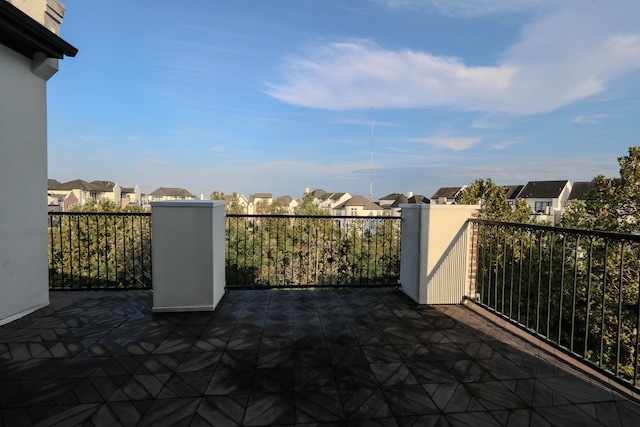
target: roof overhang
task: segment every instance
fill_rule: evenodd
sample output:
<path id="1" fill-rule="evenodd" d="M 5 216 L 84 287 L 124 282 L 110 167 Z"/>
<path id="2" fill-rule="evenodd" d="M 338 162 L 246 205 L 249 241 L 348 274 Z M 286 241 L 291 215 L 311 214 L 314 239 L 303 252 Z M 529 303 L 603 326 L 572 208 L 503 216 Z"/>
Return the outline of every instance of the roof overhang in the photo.
<path id="1" fill-rule="evenodd" d="M 26 57 L 32 59 L 36 53 L 40 53 L 49 58 L 54 58 L 61 59 L 65 56 L 74 57 L 79 50 L 34 20 L 22 11 L 6 1 L 0 0 L 0 43 L 12 49 Z"/>

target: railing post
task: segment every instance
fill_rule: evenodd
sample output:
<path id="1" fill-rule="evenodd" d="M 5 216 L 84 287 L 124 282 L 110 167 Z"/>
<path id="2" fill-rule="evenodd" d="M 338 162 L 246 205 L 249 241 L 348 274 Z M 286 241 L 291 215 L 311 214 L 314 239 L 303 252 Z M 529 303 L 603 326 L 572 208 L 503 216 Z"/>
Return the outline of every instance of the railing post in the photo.
<path id="1" fill-rule="evenodd" d="M 469 248 L 470 238 L 468 219 L 474 217 L 480 206 L 476 205 L 402 205 L 402 221 L 400 283 L 402 291 L 419 304 L 459 304 L 465 296 L 470 296 L 472 277 L 469 271 L 471 265 Z"/>
<path id="2" fill-rule="evenodd" d="M 213 311 L 224 294 L 225 278 L 225 201 L 173 201 L 173 202 L 152 202 L 152 218 L 153 312 L 202 311 Z"/>

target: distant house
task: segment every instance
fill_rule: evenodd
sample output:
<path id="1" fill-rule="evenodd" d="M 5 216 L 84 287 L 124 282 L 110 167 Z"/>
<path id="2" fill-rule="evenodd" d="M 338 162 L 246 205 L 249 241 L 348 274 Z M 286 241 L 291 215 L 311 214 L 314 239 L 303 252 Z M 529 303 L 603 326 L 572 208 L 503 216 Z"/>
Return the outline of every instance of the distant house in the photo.
<path id="1" fill-rule="evenodd" d="M 119 184 L 110 181 L 96 180 L 89 182 L 79 179 L 61 183 L 56 180 L 49 179 L 48 182 L 48 189 L 47 193 L 51 200 L 55 199 L 59 201 L 59 205 L 63 211 L 68 211 L 70 207 L 76 204 L 84 205 L 88 203 L 95 203 L 101 200 L 107 200 L 112 202 L 119 206 L 124 207 L 133 203 L 138 204 L 142 204 L 142 199 L 139 187 L 122 189 Z M 73 197 L 69 196 L 73 193 Z"/>
<path id="2" fill-rule="evenodd" d="M 287 214 L 294 214 L 296 207 L 300 204 L 297 200 L 288 195 L 284 195 L 276 199 L 273 203 L 273 205 L 281 209 Z"/>
<path id="3" fill-rule="evenodd" d="M 76 205 L 79 202 L 73 191 L 69 191 L 66 195 L 56 194 L 48 194 L 48 204 L 47 202 L 49 212 L 65 212 L 70 210 L 72 206 Z"/>
<path id="4" fill-rule="evenodd" d="M 430 199 L 431 203 L 436 204 L 451 204 L 455 203 L 456 196 L 466 187 L 466 185 L 461 187 L 441 187 L 432 195 Z"/>
<path id="5" fill-rule="evenodd" d="M 121 187 L 121 206 L 124 207 L 134 204 L 137 205 L 143 205 L 143 196 L 138 185 L 134 187 Z"/>
<path id="6" fill-rule="evenodd" d="M 257 193 L 249 196 L 248 203 L 248 209 L 250 214 L 265 213 L 263 212 L 258 212 L 258 208 L 260 205 L 265 206 L 270 206 L 273 202 L 273 197 L 272 193 Z"/>
<path id="7" fill-rule="evenodd" d="M 572 188 L 570 193 L 568 197 L 567 204 L 572 200 L 578 200 L 584 202 L 586 198 L 587 193 L 592 189 L 596 188 L 595 181 L 589 181 L 587 182 L 575 182 L 572 184 Z"/>
<path id="8" fill-rule="evenodd" d="M 350 199 L 351 195 L 347 192 L 327 192 L 321 189 L 316 189 L 312 191 L 314 198 L 320 208 L 330 212 L 336 207 Z"/>
<path id="9" fill-rule="evenodd" d="M 178 200 L 198 200 L 198 197 L 186 190 L 181 188 L 161 187 L 148 194 L 148 198 L 149 202 L 163 201 Z"/>
<path id="10" fill-rule="evenodd" d="M 506 185 L 502 187 L 505 189 L 505 197 L 508 204 L 513 207 L 516 203 L 516 201 L 519 195 L 524 187 L 524 185 Z"/>
<path id="11" fill-rule="evenodd" d="M 242 213 L 248 213 L 248 207 L 249 203 L 246 197 L 242 194 L 238 193 L 234 193 L 233 195 L 225 195 L 226 205 L 226 209 L 228 213 L 231 207 L 235 196 L 237 202 L 242 211 Z"/>
<path id="12" fill-rule="evenodd" d="M 406 204 L 422 204 L 424 203 L 429 204 L 431 201 L 424 196 L 420 195 L 415 195 L 410 191 L 407 196 L 401 193 L 392 193 L 381 198 L 379 200 L 378 204 L 384 209 L 388 210 L 390 216 L 401 216 L 401 205 Z"/>
<path id="13" fill-rule="evenodd" d="M 407 197 L 403 195 L 405 194 L 399 193 L 391 193 L 379 199 L 379 205 L 384 208 L 390 207 L 393 204 L 399 199 L 397 198 L 404 197 L 405 201 Z"/>
<path id="14" fill-rule="evenodd" d="M 61 183 L 54 184 L 58 181 L 53 180 L 49 180 L 48 196 L 68 196 L 70 192 L 74 194 L 77 203 L 83 206 L 88 203 L 96 203 L 104 194 L 104 187 L 94 185 L 82 179 L 77 179 Z"/>
<path id="15" fill-rule="evenodd" d="M 389 211 L 389 215 L 392 216 L 401 216 L 401 209 L 400 205 L 409 203 L 409 199 L 403 194 L 399 194 L 392 204 L 385 208 L 390 210 Z"/>
<path id="16" fill-rule="evenodd" d="M 408 197 L 408 204 L 430 204 L 430 199 L 429 199 L 422 195 L 411 195 L 411 193 Z"/>
<path id="17" fill-rule="evenodd" d="M 531 208 L 533 215 L 537 215 L 539 220 L 557 223 L 560 219 L 563 209 L 566 205 L 572 187 L 570 181 L 566 180 L 555 180 L 553 181 L 531 181 L 527 183 L 520 193 L 519 198 L 524 199 Z"/>
<path id="18" fill-rule="evenodd" d="M 341 216 L 383 216 L 386 210 L 362 196 L 357 195 L 352 197 L 348 200 L 333 208 L 331 212 L 332 215 Z"/>

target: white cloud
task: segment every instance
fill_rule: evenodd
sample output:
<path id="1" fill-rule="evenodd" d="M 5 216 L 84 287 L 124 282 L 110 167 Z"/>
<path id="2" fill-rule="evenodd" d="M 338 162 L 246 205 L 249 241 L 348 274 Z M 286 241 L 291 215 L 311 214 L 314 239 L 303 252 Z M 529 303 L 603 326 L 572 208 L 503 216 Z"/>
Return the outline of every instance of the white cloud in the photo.
<path id="1" fill-rule="evenodd" d="M 527 10 L 538 8 L 548 3 L 548 0 L 445 0 L 374 0 L 380 3 L 391 9 L 403 9 L 428 8 L 447 16 L 454 16 L 471 17 L 489 15 L 499 13 L 521 12 Z"/>
<path id="2" fill-rule="evenodd" d="M 109 138 L 103 135 L 92 135 L 78 134 L 77 137 L 79 139 L 86 142 L 100 141 L 104 141 L 109 139 Z"/>
<path id="3" fill-rule="evenodd" d="M 411 141 L 426 143 L 439 148 L 449 149 L 455 151 L 464 151 L 476 145 L 482 141 L 482 137 L 459 137 L 437 136 L 432 137 L 415 139 Z"/>
<path id="4" fill-rule="evenodd" d="M 520 143 L 518 141 L 510 140 L 506 140 L 504 141 L 497 142 L 495 143 L 489 144 L 489 148 L 495 150 L 504 150 Z"/>
<path id="5" fill-rule="evenodd" d="M 283 102 L 304 107 L 340 110 L 370 108 L 371 104 L 381 108 L 408 108 L 443 106 L 465 110 L 522 115 L 546 113 L 604 92 L 611 81 L 623 75 L 640 71 L 640 3 L 635 0 L 621 0 L 614 2 L 599 0 L 587 2 L 570 0 L 560 3 L 553 11 L 534 20 L 522 30 L 520 39 L 507 49 L 494 66 L 468 66 L 461 58 L 438 56 L 415 50 L 388 50 L 368 40 L 355 40 L 334 43 L 312 50 L 308 56 L 293 58 L 287 63 L 287 72 L 282 83 L 270 85 L 266 93 Z M 495 2 L 484 1 L 487 7 Z M 469 4 L 458 0 L 457 5 Z"/>
<path id="6" fill-rule="evenodd" d="M 594 124 L 598 124 L 599 123 L 603 120 L 612 117 L 608 114 L 603 114 L 605 113 L 601 114 L 597 114 L 581 116 L 577 116 L 572 119 L 572 123 Z"/>

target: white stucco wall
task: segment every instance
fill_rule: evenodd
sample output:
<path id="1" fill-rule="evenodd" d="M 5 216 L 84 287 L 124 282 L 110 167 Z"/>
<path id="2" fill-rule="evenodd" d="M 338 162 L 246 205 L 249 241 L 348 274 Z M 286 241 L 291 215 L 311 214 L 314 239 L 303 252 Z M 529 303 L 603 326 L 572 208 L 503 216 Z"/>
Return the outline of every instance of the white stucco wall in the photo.
<path id="1" fill-rule="evenodd" d="M 168 201 L 152 203 L 152 220 L 153 308 L 154 312 L 213 311 L 224 294 L 225 278 L 225 209 L 226 201 Z"/>
<path id="2" fill-rule="evenodd" d="M 419 304 L 459 304 L 465 296 L 470 296 L 469 244 L 468 221 L 480 207 L 476 205 L 443 205 L 428 204 L 418 205 L 402 204 L 401 270 L 400 275 L 401 290 Z"/>
<path id="3" fill-rule="evenodd" d="M 0 198 L 4 201 L 0 205 L 0 325 L 48 304 L 47 235 L 47 208 L 45 195 L 47 191 L 47 131 L 46 108 L 46 82 L 31 72 L 31 61 L 0 44 Z"/>

